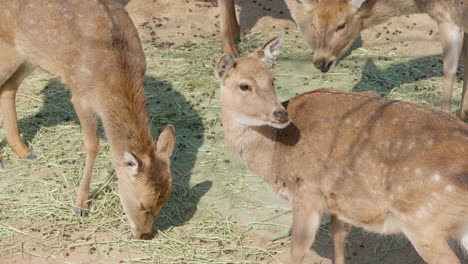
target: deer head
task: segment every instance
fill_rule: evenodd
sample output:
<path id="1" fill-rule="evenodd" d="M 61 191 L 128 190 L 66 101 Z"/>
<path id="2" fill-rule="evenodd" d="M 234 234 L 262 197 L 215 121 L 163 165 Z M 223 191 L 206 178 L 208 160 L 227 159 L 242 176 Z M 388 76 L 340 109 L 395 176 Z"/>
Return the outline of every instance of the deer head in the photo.
<path id="1" fill-rule="evenodd" d="M 301 0 L 307 10 L 313 14 L 310 22 L 316 34 L 314 39 L 315 43 L 314 65 L 323 72 L 329 71 L 336 63 L 339 58 L 346 53 L 359 36 L 364 27 L 363 21 L 370 16 L 376 0 L 329 0 L 325 1 L 315 0 Z"/>
<path id="2" fill-rule="evenodd" d="M 221 98 L 224 109 L 233 111 L 236 113 L 231 117 L 237 125 L 244 126 L 259 126 L 268 125 L 277 128 L 285 128 L 290 122 L 287 112 L 277 99 L 275 92 L 273 75 L 266 68 L 272 63 L 279 54 L 283 39 L 282 37 L 276 37 L 267 41 L 249 56 L 240 58 L 235 58 L 229 55 L 222 56 L 217 62 L 215 68 L 215 73 L 221 84 Z"/>
<path id="3" fill-rule="evenodd" d="M 149 239 L 153 237 L 154 226 L 156 222 L 156 218 L 162 207 L 168 200 L 172 184 L 170 168 L 170 158 L 174 148 L 175 142 L 175 135 L 174 128 L 169 125 L 161 133 L 154 149 L 151 153 L 143 154 L 124 152 L 120 164 L 116 166 L 119 177 L 118 183 L 121 202 L 126 213 L 130 224 L 133 236 L 137 238 L 145 239 Z"/>

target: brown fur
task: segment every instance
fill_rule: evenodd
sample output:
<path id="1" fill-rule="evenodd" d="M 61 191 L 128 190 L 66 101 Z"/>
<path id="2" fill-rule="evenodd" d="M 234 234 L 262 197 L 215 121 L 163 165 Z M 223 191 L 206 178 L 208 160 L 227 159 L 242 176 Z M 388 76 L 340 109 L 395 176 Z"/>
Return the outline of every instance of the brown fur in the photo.
<path id="1" fill-rule="evenodd" d="M 94 160 L 99 150 L 99 138 L 97 132 L 97 116 L 101 119 L 107 136 L 110 142 L 112 157 L 119 179 L 119 190 L 123 206 L 126 211 L 135 236 L 148 238 L 152 233 L 155 219 L 163 203 L 168 199 L 171 182 L 169 167 L 169 160 L 174 144 L 174 132 L 172 127 L 168 127 L 161 135 L 157 148 L 151 137 L 147 114 L 143 83 L 145 68 L 145 58 L 137 32 L 125 9 L 119 4 L 111 0 L 84 1 L 30 0 L 4 0 L 0 4 L 0 105 L 4 119 L 8 143 L 21 158 L 34 157 L 19 137 L 14 100 L 19 84 L 33 69 L 32 65 L 40 67 L 63 81 L 71 90 L 73 104 L 81 123 L 87 154 L 85 170 L 78 192 L 76 204 L 78 215 L 85 215 Z M 146 210 L 140 208 L 143 203 Z"/>
<path id="2" fill-rule="evenodd" d="M 369 27 L 382 23 L 392 17 L 424 12 L 437 22 L 443 49 L 444 73 L 444 89 L 441 106 L 443 111 L 450 113 L 451 107 L 453 85 L 460 54 L 464 57 L 466 66 L 468 62 L 468 45 L 463 40 L 468 29 L 468 18 L 467 14 L 468 4 L 460 0 L 366 0 L 362 6 L 357 8 L 348 0 L 328 0 L 324 1 L 310 0 L 315 16 L 313 20 L 316 27 L 314 64 L 324 72 L 328 71 L 342 55 L 346 53 L 353 43 L 358 37 L 361 31 Z M 465 80 L 463 88 L 463 93 L 458 116 L 463 120 L 468 119 L 468 97 L 466 93 L 468 84 Z M 347 25 L 341 31 L 339 25 Z"/>
<path id="3" fill-rule="evenodd" d="M 344 242 L 352 224 L 381 234 L 404 232 L 421 256 L 429 263 L 460 263 L 447 244 L 447 239 L 453 235 L 466 242 L 468 222 L 468 186 L 460 178 L 468 176 L 468 126 L 456 118 L 440 111 L 410 103 L 384 99 L 373 93 L 353 93 L 330 89 L 322 89 L 302 94 L 283 103 L 289 114 L 291 122 L 286 128 L 279 129 L 266 125 L 251 126 L 239 122 L 239 116 L 243 116 L 245 111 L 258 110 L 256 118 L 262 119 L 266 111 L 275 111 L 275 103 L 265 96 L 269 93 L 274 96 L 274 87 L 263 80 L 264 76 L 271 77 L 264 67 L 255 69 L 262 62 L 253 55 L 246 58 L 235 59 L 235 69 L 221 85 L 222 115 L 226 143 L 248 168 L 271 185 L 277 193 L 291 202 L 293 209 L 293 231 L 291 255 L 291 263 L 300 263 L 313 242 L 323 212 L 332 213 L 332 227 L 335 249 L 335 263 L 344 264 Z M 245 79 L 244 72 L 258 74 L 251 82 L 262 84 L 255 86 L 249 94 L 237 87 Z"/>

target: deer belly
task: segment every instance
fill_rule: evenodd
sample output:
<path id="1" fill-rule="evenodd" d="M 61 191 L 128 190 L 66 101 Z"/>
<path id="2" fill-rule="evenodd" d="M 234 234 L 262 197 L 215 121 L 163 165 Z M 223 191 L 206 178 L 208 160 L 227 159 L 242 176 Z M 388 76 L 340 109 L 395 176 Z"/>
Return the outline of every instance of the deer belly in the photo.
<path id="1" fill-rule="evenodd" d="M 351 224 L 355 226 L 363 228 L 370 231 L 382 234 L 393 234 L 402 232 L 400 225 L 397 219 L 393 214 L 390 213 L 385 216 L 379 219 L 374 219 L 370 221 L 367 219 L 357 219 L 345 217 L 339 215 L 338 218 L 343 221 Z"/>

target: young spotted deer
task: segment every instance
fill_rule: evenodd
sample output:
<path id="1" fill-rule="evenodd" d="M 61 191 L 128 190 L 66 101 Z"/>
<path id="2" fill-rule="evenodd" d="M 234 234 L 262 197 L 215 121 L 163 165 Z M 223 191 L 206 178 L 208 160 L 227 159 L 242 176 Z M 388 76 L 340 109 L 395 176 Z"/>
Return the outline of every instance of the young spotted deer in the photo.
<path id="1" fill-rule="evenodd" d="M 22 80 L 37 66 L 57 77 L 68 86 L 72 94 L 72 102 L 81 124 L 87 156 L 84 172 L 78 191 L 76 203 L 77 215 L 86 215 L 90 181 L 94 161 L 99 149 L 99 138 L 97 128 L 97 118 L 101 119 L 106 134 L 110 142 L 113 163 L 117 173 L 120 198 L 130 223 L 133 235 L 138 238 L 151 238 L 156 217 L 162 205 L 167 201 L 171 187 L 170 158 L 174 145 L 174 128 L 168 125 L 162 132 L 156 145 L 151 136 L 143 84 L 145 69 L 145 58 L 137 32 L 125 9 L 118 3 L 113 0 L 79 1 L 65 0 L 2 0 L 0 4 L 0 105 L 8 143 L 20 158 L 34 158 L 35 154 L 24 144 L 20 137 L 15 108 L 15 95 Z"/>
<path id="2" fill-rule="evenodd" d="M 216 63 L 215 72 L 221 83 L 221 100 L 223 125 L 226 143 L 247 167 L 270 184 L 279 195 L 291 202 L 293 210 L 293 225 L 291 263 L 300 263 L 312 244 L 323 212 L 332 213 L 332 230 L 335 248 L 335 263 L 344 264 L 345 240 L 351 224 L 382 234 L 402 232 L 406 235 L 423 259 L 430 263 L 460 263 L 446 241 L 452 236 L 458 239 L 464 247 L 468 248 L 468 126 L 456 118 L 441 111 L 409 103 L 385 99 L 368 93 L 353 93 L 330 89 L 322 89 L 302 94 L 281 104 L 276 98 L 272 75 L 267 70 L 267 66 L 279 53 L 283 38 L 277 37 L 268 41 L 249 56 L 241 58 L 224 55 Z"/>
<path id="3" fill-rule="evenodd" d="M 312 17 L 311 22 L 316 29 L 314 63 L 322 72 L 327 72 L 350 47 L 364 29 L 384 22 L 392 17 L 424 12 L 437 22 L 443 50 L 443 56 L 444 88 L 441 107 L 443 111 L 449 113 L 452 99 L 452 92 L 460 54 L 464 57 L 464 65 L 468 65 L 468 1 L 454 0 L 329 0 L 325 1 L 315 0 L 300 0 L 306 5 L 306 9 Z M 458 115 L 462 120 L 468 120 L 468 98 L 467 91 L 468 81 L 465 79 Z M 465 67 L 464 76 L 468 76 L 468 67 Z"/>

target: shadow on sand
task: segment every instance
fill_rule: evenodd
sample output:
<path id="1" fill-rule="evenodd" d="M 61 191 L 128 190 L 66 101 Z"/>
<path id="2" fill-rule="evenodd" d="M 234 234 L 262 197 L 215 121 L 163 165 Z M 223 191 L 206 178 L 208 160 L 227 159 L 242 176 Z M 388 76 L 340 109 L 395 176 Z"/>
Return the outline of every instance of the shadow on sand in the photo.
<path id="1" fill-rule="evenodd" d="M 443 66 L 441 56 L 427 56 L 400 63 L 393 64 L 386 68 L 378 68 L 372 59 L 368 59 L 363 67 L 360 81 L 354 86 L 352 90 L 357 92 L 373 90 L 385 97 L 395 88 L 405 84 L 409 84 L 424 79 L 443 76 Z M 431 101 L 436 105 L 440 105 L 441 97 L 438 93 L 430 93 L 435 98 L 431 98 Z M 463 80 L 463 66 L 459 65 L 457 73 L 457 80 Z M 414 89 L 418 90 L 427 89 L 423 87 L 419 87 L 415 84 Z M 379 57 L 379 59 L 390 60 L 387 58 L 383 57 Z M 457 104 L 460 102 L 454 102 Z"/>

